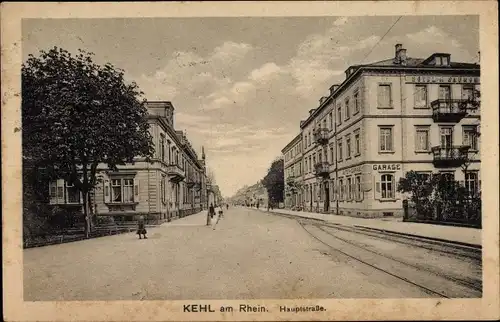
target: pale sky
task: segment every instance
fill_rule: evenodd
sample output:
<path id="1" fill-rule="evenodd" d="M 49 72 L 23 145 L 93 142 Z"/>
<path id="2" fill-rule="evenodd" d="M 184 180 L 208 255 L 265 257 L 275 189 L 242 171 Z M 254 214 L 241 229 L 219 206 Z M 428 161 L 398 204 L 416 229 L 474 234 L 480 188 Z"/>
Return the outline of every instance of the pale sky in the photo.
<path id="1" fill-rule="evenodd" d="M 28 19 L 23 21 L 23 57 L 58 46 L 76 54 L 78 48 L 93 52 L 97 63 L 109 62 L 124 70 L 129 81 L 137 81 L 147 100 L 169 100 L 175 107 L 175 128 L 186 131 L 189 139 L 198 152 L 205 146 L 208 166 L 212 169 L 223 196 L 231 196 L 242 186 L 254 184 L 264 176 L 272 161 L 281 154 L 281 149 L 299 133 L 300 120 L 305 119 L 310 109 L 318 107 L 320 96 L 327 96 L 330 85 L 343 82 L 345 71 L 349 65 L 373 62 L 394 57 L 394 44 L 402 43 L 409 57 L 424 58 L 435 52 L 449 52 L 453 61 L 478 62 L 478 16 L 404 16 L 381 41 L 381 39 L 398 17 L 319 17 L 255 18 L 155 18 L 91 19 Z"/>

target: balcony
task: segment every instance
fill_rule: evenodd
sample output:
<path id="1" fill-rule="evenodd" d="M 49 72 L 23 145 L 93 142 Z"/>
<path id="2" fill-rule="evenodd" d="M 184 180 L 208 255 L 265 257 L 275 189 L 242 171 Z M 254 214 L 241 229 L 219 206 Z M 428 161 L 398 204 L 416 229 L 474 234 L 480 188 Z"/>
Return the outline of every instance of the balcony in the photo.
<path id="1" fill-rule="evenodd" d="M 464 99 L 449 99 L 445 100 L 443 99 L 439 99 L 431 102 L 431 106 L 433 114 L 433 118 L 434 122 L 458 123 L 462 118 L 466 116 L 467 112 L 468 101 Z"/>
<path id="2" fill-rule="evenodd" d="M 167 174 L 169 177 L 170 181 L 177 182 L 183 181 L 185 177 L 185 173 L 178 165 L 172 164 L 167 167 Z"/>
<path id="3" fill-rule="evenodd" d="M 314 130 L 313 134 L 314 136 L 314 141 L 319 144 L 327 144 L 329 139 L 329 130 L 326 128 L 321 128 Z"/>
<path id="4" fill-rule="evenodd" d="M 315 164 L 314 168 L 314 172 L 316 176 L 323 177 L 328 177 L 329 175 L 329 164 L 326 162 L 319 162 Z"/>
<path id="5" fill-rule="evenodd" d="M 293 176 L 288 176 L 286 180 L 286 184 L 291 185 L 294 183 L 295 179 L 295 177 Z"/>
<path id="6" fill-rule="evenodd" d="M 433 163 L 435 167 L 439 168 L 458 167 L 464 164 L 467 160 L 469 147 L 467 146 L 460 146 L 446 147 L 436 146 L 431 149 L 433 156 Z"/>

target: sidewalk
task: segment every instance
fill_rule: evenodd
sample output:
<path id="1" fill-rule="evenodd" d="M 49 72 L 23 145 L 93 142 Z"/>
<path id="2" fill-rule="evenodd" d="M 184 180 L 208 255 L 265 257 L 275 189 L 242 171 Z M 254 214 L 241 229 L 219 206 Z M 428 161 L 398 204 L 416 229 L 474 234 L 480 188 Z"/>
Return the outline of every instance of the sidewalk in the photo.
<path id="1" fill-rule="evenodd" d="M 280 213 L 290 215 L 294 215 L 300 217 L 313 218 L 333 223 L 349 226 L 355 226 L 408 235 L 458 243 L 469 245 L 482 246 L 482 229 L 461 227 L 438 225 L 419 223 L 403 222 L 401 218 L 386 220 L 383 218 L 368 219 L 345 216 L 340 216 L 329 214 L 322 214 L 300 211 L 294 211 L 283 209 L 276 209 L 269 212 Z"/>

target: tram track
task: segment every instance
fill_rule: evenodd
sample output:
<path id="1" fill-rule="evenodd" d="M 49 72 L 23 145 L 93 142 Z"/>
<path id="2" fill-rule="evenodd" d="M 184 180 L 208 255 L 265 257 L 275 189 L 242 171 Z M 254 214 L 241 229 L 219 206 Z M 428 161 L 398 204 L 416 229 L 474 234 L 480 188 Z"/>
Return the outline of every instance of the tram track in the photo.
<path id="1" fill-rule="evenodd" d="M 348 234 L 356 234 L 353 236 L 363 236 L 366 241 L 374 243 L 393 242 L 420 252 L 431 252 L 432 256 L 462 259 L 475 265 L 481 266 L 481 249 L 453 243 L 402 235 L 385 231 L 372 230 L 369 228 L 324 222 L 324 220 L 277 213 L 272 213 L 278 216 L 294 219 L 310 236 L 333 251 L 365 265 L 420 289 L 433 297 L 454 298 L 473 298 L 482 296 L 482 283 L 480 277 L 475 279 L 456 275 L 452 272 L 448 273 L 440 267 L 434 268 L 426 263 L 416 263 L 392 255 L 357 240 L 350 239 Z"/>
<path id="2" fill-rule="evenodd" d="M 367 247 L 362 246 L 360 243 L 356 243 L 344 238 L 337 236 L 321 227 L 317 227 L 320 229 L 335 238 L 359 248 L 384 257 L 388 259 L 414 268 L 419 270 L 423 270 L 435 275 L 442 277 L 464 286 L 480 292 L 482 291 L 482 287 L 479 283 L 475 283 L 469 282 L 465 280 L 448 275 L 450 274 L 445 274 L 434 269 L 427 267 L 423 265 L 416 265 L 407 261 L 404 261 L 393 256 L 385 254 L 384 253 L 375 251 Z M 338 230 L 338 227 L 334 228 Z"/>

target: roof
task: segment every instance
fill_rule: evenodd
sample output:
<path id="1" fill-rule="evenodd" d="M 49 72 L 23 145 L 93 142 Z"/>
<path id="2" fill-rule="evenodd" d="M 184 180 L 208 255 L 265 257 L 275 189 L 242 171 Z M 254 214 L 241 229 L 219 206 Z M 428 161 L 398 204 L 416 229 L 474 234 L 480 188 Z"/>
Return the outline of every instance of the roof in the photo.
<path id="1" fill-rule="evenodd" d="M 444 71 L 452 69 L 457 69 L 480 70 L 480 65 L 474 63 L 450 62 L 449 66 L 437 66 L 430 64 L 428 64 L 434 56 L 441 55 L 450 55 L 445 53 L 434 53 L 425 59 L 408 57 L 406 59 L 406 64 L 403 65 L 397 62 L 392 58 L 367 64 L 352 65 L 347 68 L 346 71 L 352 70 L 349 74 L 346 73 L 346 78 L 335 91 L 328 96 L 317 108 L 311 110 L 306 120 L 302 121 L 300 127 L 302 129 L 323 110 L 327 103 L 335 96 L 343 90 L 344 85 L 352 81 L 359 70 L 363 69 L 378 68 L 398 69 L 402 70 L 407 69 L 434 69 L 439 68 Z"/>
<path id="2" fill-rule="evenodd" d="M 283 154 L 287 152 L 284 151 L 287 151 L 298 141 L 302 138 L 302 136 L 300 132 L 299 134 L 294 137 L 281 151 Z"/>

